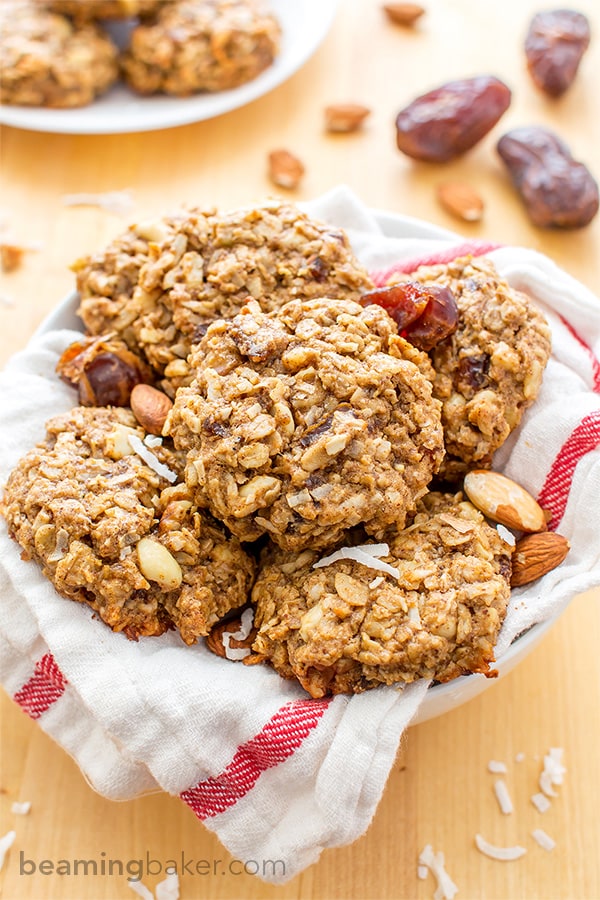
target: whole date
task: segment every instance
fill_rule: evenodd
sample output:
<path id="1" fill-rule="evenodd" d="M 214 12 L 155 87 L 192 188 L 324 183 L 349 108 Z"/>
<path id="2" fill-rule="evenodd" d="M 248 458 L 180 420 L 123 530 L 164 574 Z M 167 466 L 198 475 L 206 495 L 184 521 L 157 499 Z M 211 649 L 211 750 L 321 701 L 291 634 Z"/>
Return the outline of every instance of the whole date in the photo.
<path id="1" fill-rule="evenodd" d="M 548 129 L 530 126 L 513 129 L 502 136 L 497 145 L 497 150 L 522 198 L 531 221 L 539 227 L 578 228 L 587 225 L 599 210 L 599 191 L 597 183 L 586 166 L 572 157 L 569 147 L 556 135 Z"/>
<path id="2" fill-rule="evenodd" d="M 531 21 L 525 42 L 525 52 L 529 71 L 533 80 L 538 87 L 549 95 L 555 97 L 562 95 L 572 83 L 577 73 L 582 58 L 590 42 L 590 28 L 588 20 L 582 13 L 568 9 L 556 9 L 537 13 Z"/>
<path id="3" fill-rule="evenodd" d="M 466 152 L 482 139 L 497 122 L 509 106 L 511 99 L 511 91 L 503 82 L 493 76 L 483 75 L 449 82 L 417 98 L 399 113 L 396 120 L 397 144 L 399 150 L 412 158 L 433 162 L 446 162 Z"/>

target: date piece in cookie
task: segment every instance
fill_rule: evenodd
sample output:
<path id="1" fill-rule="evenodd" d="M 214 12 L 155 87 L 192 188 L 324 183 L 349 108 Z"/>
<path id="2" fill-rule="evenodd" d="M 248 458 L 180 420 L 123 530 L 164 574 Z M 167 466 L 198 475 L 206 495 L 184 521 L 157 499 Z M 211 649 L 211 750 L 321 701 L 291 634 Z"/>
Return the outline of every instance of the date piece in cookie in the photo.
<path id="1" fill-rule="evenodd" d="M 511 548 L 462 495 L 429 493 L 418 503 L 417 512 L 407 530 L 387 532 L 383 558 L 379 547 L 375 563 L 383 562 L 392 571 L 377 571 L 351 559 L 339 559 L 318 569 L 319 555 L 309 549 L 296 556 L 277 549 L 265 553 L 251 597 L 256 604 L 255 624 L 259 630 L 252 650 L 285 677 L 298 679 L 311 696 L 361 692 L 382 684 L 408 683 L 423 677 L 446 681 L 475 671 L 490 676 L 496 640 L 505 615 L 510 590 Z"/>
<path id="2" fill-rule="evenodd" d="M 171 484 L 184 467 L 181 455 L 165 446 L 153 446 L 151 453 L 157 465 L 151 466 L 134 451 L 144 436 L 129 409 L 78 407 L 47 422 L 47 439 L 22 459 L 8 479 L 1 509 L 12 537 L 22 546 L 24 558 L 36 560 L 61 595 L 88 604 L 111 629 L 124 632 L 129 638 L 160 634 L 175 626 L 185 643 L 192 644 L 230 610 L 245 604 L 253 574 L 254 562 L 217 522 L 194 506 L 184 483 Z"/>
<path id="3" fill-rule="evenodd" d="M 124 76 L 131 88 L 144 95 L 162 93 L 180 96 L 231 89 L 250 81 L 272 64 L 278 52 L 281 33 L 279 23 L 263 0 L 179 0 L 163 7 L 152 21 L 143 22 L 133 30 L 129 48 L 123 59 Z"/>
<path id="4" fill-rule="evenodd" d="M 157 12 L 159 8 L 172 0 L 35 0 L 38 4 L 54 12 L 69 16 L 79 21 L 88 21 L 92 19 L 124 19 L 134 17 L 143 17 Z"/>
<path id="5" fill-rule="evenodd" d="M 550 330 L 544 317 L 527 295 L 515 290 L 500 276 L 491 260 L 482 258 L 459 258 L 448 264 L 419 268 L 409 277 L 425 285 L 440 284 L 450 288 L 455 296 L 459 312 L 458 326 L 455 332 L 432 349 L 430 355 L 435 370 L 434 395 L 441 400 L 446 455 L 441 474 L 449 480 L 458 480 L 471 467 L 489 467 L 493 454 L 520 423 L 523 413 L 536 400 L 551 347 Z"/>
<path id="6" fill-rule="evenodd" d="M 76 262 L 77 284 L 81 299 L 79 313 L 90 334 L 115 332 L 167 379 L 164 388 L 171 393 L 190 376 L 186 359 L 193 343 L 199 340 L 212 320 L 235 316 L 249 297 L 259 300 L 264 311 L 275 310 L 291 299 L 310 299 L 323 296 L 356 300 L 373 285 L 366 271 L 353 254 L 345 231 L 310 218 L 293 204 L 271 201 L 258 206 L 220 213 L 213 209 L 193 210 L 180 218 L 174 216 L 161 222 L 133 226 L 102 253 Z"/>
<path id="7" fill-rule="evenodd" d="M 187 454 L 186 481 L 199 500 L 240 539 L 253 541 L 267 532 L 275 543 L 289 550 L 328 546 L 346 530 L 362 522 L 371 535 L 396 522 L 401 526 L 439 466 L 443 452 L 439 405 L 432 397 L 428 357 L 398 336 L 394 321 L 376 304 L 364 308 L 349 300 L 319 299 L 289 302 L 276 313 L 265 314 L 253 300 L 233 319 L 214 322 L 189 359 L 198 372 L 190 387 L 179 388 L 164 431 L 172 435 L 176 446 Z"/>
<path id="8" fill-rule="evenodd" d="M 80 107 L 88 104 L 104 92 L 116 81 L 118 74 L 117 49 L 108 35 L 92 23 L 77 28 L 68 18 L 17 0 L 3 0 L 0 10 L 0 102 L 7 104 L 59 108 Z"/>

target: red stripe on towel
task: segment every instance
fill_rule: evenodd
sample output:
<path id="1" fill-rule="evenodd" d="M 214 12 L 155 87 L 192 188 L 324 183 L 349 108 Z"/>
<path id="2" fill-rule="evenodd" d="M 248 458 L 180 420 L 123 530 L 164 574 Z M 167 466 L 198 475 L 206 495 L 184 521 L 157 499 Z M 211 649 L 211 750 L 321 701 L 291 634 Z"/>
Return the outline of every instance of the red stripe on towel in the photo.
<path id="1" fill-rule="evenodd" d="M 182 792 L 180 796 L 191 808 L 199 819 L 204 819 L 221 813 L 232 806 L 253 788 L 261 773 L 281 763 L 295 752 L 317 725 L 329 705 L 330 700 L 301 700 L 286 704 L 277 712 L 257 735 L 238 748 L 231 762 L 218 776 L 209 778 Z"/>
<path id="2" fill-rule="evenodd" d="M 569 322 L 561 315 L 560 319 L 570 333 L 587 355 L 591 365 L 592 371 L 593 386 L 594 392 L 600 393 L 600 362 L 594 353 L 592 349 L 583 339 Z"/>
<path id="3" fill-rule="evenodd" d="M 552 465 L 538 498 L 540 505 L 552 513 L 552 518 L 548 525 L 549 529 L 554 530 L 558 527 L 566 509 L 572 481 L 576 466 L 586 454 L 600 447 L 600 409 L 583 418 L 573 431 L 559 452 Z"/>
<path id="4" fill-rule="evenodd" d="M 384 286 L 393 275 L 399 273 L 411 273 L 421 266 L 428 266 L 449 263 L 462 256 L 479 256 L 484 255 L 503 246 L 502 244 L 490 242 L 473 240 L 424 256 L 396 263 L 387 269 L 370 272 L 370 276 L 377 287 Z"/>
<path id="5" fill-rule="evenodd" d="M 14 696 L 15 702 L 33 719 L 37 719 L 59 699 L 64 692 L 67 682 L 51 654 L 47 653 L 36 663 L 33 675 Z"/>

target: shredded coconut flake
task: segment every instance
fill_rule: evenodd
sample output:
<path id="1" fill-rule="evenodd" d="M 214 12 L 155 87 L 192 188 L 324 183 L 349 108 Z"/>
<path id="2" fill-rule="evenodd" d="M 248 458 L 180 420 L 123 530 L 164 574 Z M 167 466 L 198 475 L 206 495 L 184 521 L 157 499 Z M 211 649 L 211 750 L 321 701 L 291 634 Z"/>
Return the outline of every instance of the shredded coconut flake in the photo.
<path id="1" fill-rule="evenodd" d="M 399 574 L 397 569 L 377 558 L 389 554 L 389 546 L 386 544 L 367 544 L 354 547 L 343 547 L 313 564 L 313 569 L 326 567 L 339 560 L 348 559 L 370 568 L 385 572 L 398 580 Z"/>
<path id="2" fill-rule="evenodd" d="M 552 851 L 556 847 L 556 842 L 542 829 L 536 829 L 531 832 L 533 837 L 539 845 L 539 846 L 548 851 Z"/>
<path id="3" fill-rule="evenodd" d="M 14 307 L 15 303 L 14 299 L 10 296 L 5 294 L 0 294 L 0 305 L 7 307 Z"/>
<path id="4" fill-rule="evenodd" d="M 525 760 L 525 754 L 522 752 L 520 752 L 515 755 L 515 762 L 519 763 Z"/>
<path id="5" fill-rule="evenodd" d="M 232 648 L 230 645 L 231 638 L 240 641 L 247 639 L 252 629 L 254 616 L 254 609 L 248 608 L 242 613 L 240 628 L 235 632 L 224 632 L 223 637 L 223 644 L 227 658 L 234 661 L 242 660 L 251 654 L 250 648 Z"/>
<path id="6" fill-rule="evenodd" d="M 161 436 L 151 434 L 147 434 L 144 439 L 143 443 L 149 448 L 154 448 L 162 446 L 163 441 Z"/>
<path id="7" fill-rule="evenodd" d="M 493 859 L 504 861 L 512 861 L 520 858 L 527 852 L 525 848 L 518 845 L 507 847 L 499 847 L 491 844 L 479 834 L 475 834 L 475 843 L 480 852 Z"/>
<path id="8" fill-rule="evenodd" d="M 427 866 L 419 864 L 417 870 L 417 877 L 421 880 L 426 880 L 429 871 Z"/>
<path id="9" fill-rule="evenodd" d="M 505 763 L 493 759 L 488 762 L 487 768 L 489 772 L 497 774 L 503 774 L 508 772 L 507 767 Z"/>
<path id="10" fill-rule="evenodd" d="M 540 813 L 544 813 L 551 807 L 551 803 L 549 799 L 542 793 L 536 793 L 531 796 L 531 801 L 536 808 Z"/>
<path id="11" fill-rule="evenodd" d="M 104 209 L 116 215 L 123 216 L 129 215 L 133 209 L 135 205 L 133 197 L 130 191 L 110 191 L 102 193 L 91 193 L 85 192 L 63 195 L 62 200 L 64 206 L 96 206 Z"/>
<path id="12" fill-rule="evenodd" d="M 377 576 L 373 581 L 369 583 L 369 588 L 371 589 L 375 589 L 381 585 L 384 581 L 385 579 L 381 576 Z"/>
<path id="13" fill-rule="evenodd" d="M 512 547 L 514 547 L 516 543 L 516 539 L 513 533 L 504 526 L 501 523 L 496 526 L 499 537 L 507 544 Z"/>
<path id="14" fill-rule="evenodd" d="M 132 449 L 142 460 L 160 476 L 172 483 L 176 482 L 178 475 L 165 465 L 161 463 L 158 459 L 144 444 L 137 435 L 132 434 L 128 434 L 127 438 Z"/>
<path id="15" fill-rule="evenodd" d="M 2 869 L 4 862 L 6 854 L 14 842 L 16 835 L 16 831 L 12 830 L 7 832 L 4 836 L 0 837 L 0 870 Z"/>
<path id="16" fill-rule="evenodd" d="M 152 892 L 140 881 L 127 880 L 129 881 L 127 883 L 130 888 L 133 891 L 144 900 L 154 900 Z"/>
<path id="17" fill-rule="evenodd" d="M 11 812 L 18 815 L 27 815 L 31 808 L 31 801 L 26 801 L 24 802 L 13 802 L 11 806 Z"/>
<path id="18" fill-rule="evenodd" d="M 503 814 L 511 814 L 513 811 L 513 806 L 511 798 L 506 785 L 502 779 L 498 779 L 494 784 L 494 790 L 498 803 Z"/>
<path id="19" fill-rule="evenodd" d="M 179 879 L 176 871 L 168 873 L 165 879 L 157 884 L 155 888 L 155 894 L 156 900 L 178 900 L 179 896 Z"/>
<path id="20" fill-rule="evenodd" d="M 419 856 L 419 862 L 420 866 L 427 867 L 435 877 L 437 881 L 437 888 L 434 894 L 434 900 L 452 900 L 458 892 L 458 887 L 452 880 L 445 869 L 445 860 L 443 852 L 434 853 L 432 846 L 428 843 Z"/>
<path id="21" fill-rule="evenodd" d="M 421 625 L 421 620 L 419 607 L 415 604 L 408 607 L 408 620 L 413 623 Z"/>
<path id="22" fill-rule="evenodd" d="M 544 767 L 539 777 L 539 785 L 543 793 L 549 797 L 554 797 L 558 796 L 557 792 L 553 790 L 554 785 L 562 784 L 564 776 L 567 770 L 562 763 L 563 752 L 563 748 L 551 748 L 548 754 L 544 755 Z"/>

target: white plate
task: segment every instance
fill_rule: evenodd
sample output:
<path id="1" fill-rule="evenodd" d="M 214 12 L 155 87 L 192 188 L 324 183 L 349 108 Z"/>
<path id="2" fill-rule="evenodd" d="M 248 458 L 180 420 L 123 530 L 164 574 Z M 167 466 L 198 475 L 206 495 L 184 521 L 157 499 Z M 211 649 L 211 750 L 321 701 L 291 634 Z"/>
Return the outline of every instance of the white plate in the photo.
<path id="1" fill-rule="evenodd" d="M 327 33 L 333 21 L 339 0 L 271 0 L 272 9 L 280 21 L 283 33 L 280 53 L 273 64 L 254 80 L 235 89 L 185 98 L 165 97 L 139 97 L 120 83 L 90 106 L 70 110 L 12 106 L 0 106 L 0 123 L 34 131 L 77 134 L 101 134 L 126 133 L 161 129 L 209 119 L 245 105 L 272 90 L 286 80 L 312 56 Z M 114 34 L 119 43 L 123 43 L 123 28 Z"/>
<path id="2" fill-rule="evenodd" d="M 508 673 L 534 649 L 559 616 L 559 615 L 531 627 L 526 633 L 514 640 L 506 652 L 495 662 L 494 667 L 498 672 L 498 678 L 491 679 L 479 674 L 458 677 L 446 684 L 435 685 L 430 688 L 411 725 L 419 724 L 450 711 L 482 693 Z M 456 234 L 421 220 L 380 210 L 371 210 L 385 236 L 407 238 L 421 237 L 433 240 L 446 240 L 456 238 Z M 50 313 L 37 330 L 36 335 L 57 329 L 82 329 L 82 322 L 77 318 L 78 296 L 76 292 L 72 292 Z"/>

